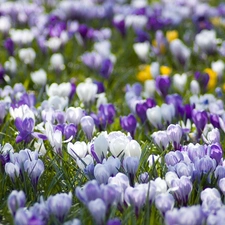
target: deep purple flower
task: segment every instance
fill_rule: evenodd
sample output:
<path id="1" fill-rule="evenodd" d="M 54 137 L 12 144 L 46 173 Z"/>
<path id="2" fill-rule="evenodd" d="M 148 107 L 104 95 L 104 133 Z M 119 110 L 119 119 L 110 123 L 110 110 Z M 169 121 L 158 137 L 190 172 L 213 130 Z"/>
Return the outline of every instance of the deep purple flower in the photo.
<path id="1" fill-rule="evenodd" d="M 192 113 L 192 118 L 194 123 L 195 123 L 198 133 L 199 137 L 200 135 L 204 129 L 205 125 L 207 124 L 208 120 L 207 112 L 205 111 L 201 111 L 193 110 Z"/>
<path id="2" fill-rule="evenodd" d="M 100 129 L 105 129 L 107 125 L 112 124 L 114 121 L 114 117 L 115 119 L 116 112 L 115 108 L 113 104 L 102 104 L 99 106 L 98 113 L 98 117 L 99 121 Z"/>
<path id="3" fill-rule="evenodd" d="M 73 97 L 76 92 L 76 87 L 75 80 L 73 79 L 70 80 L 71 87 L 71 91 L 69 95 L 69 100 L 71 101 Z"/>
<path id="4" fill-rule="evenodd" d="M 205 91 L 209 81 L 209 75 L 206 73 L 202 73 L 198 71 L 196 71 L 195 74 L 195 79 L 199 82 L 200 86 L 201 87 L 202 87 L 204 91 Z"/>
<path id="5" fill-rule="evenodd" d="M 107 224 L 105 225 L 121 225 L 121 221 L 119 219 L 115 218 L 116 219 L 112 219 L 108 220 Z"/>
<path id="6" fill-rule="evenodd" d="M 11 38 L 7 38 L 4 43 L 4 46 L 6 50 L 7 50 L 9 55 L 12 56 L 14 53 L 14 43 Z"/>
<path id="7" fill-rule="evenodd" d="M 137 124 L 137 121 L 134 115 L 132 114 L 127 115 L 129 116 L 124 116 L 122 117 L 121 115 L 120 120 L 120 124 L 123 129 L 131 134 L 131 135 L 134 139 L 134 136 Z"/>
<path id="8" fill-rule="evenodd" d="M 0 65 L 0 84 L 2 82 L 5 74 L 5 70 L 1 64 Z"/>
<path id="9" fill-rule="evenodd" d="M 114 19 L 113 22 L 114 27 L 120 32 L 123 37 L 127 34 L 126 33 L 125 21 L 122 17 L 121 19 Z"/>
<path id="10" fill-rule="evenodd" d="M 107 58 L 103 60 L 102 63 L 101 67 L 99 71 L 100 75 L 105 78 L 108 79 L 111 74 L 113 70 L 113 65 L 112 61 L 108 58 Z"/>
<path id="11" fill-rule="evenodd" d="M 96 81 L 92 82 L 98 86 L 98 89 L 97 94 L 99 94 L 105 92 L 104 84 L 103 83 L 98 81 Z"/>
<path id="12" fill-rule="evenodd" d="M 143 124 L 146 120 L 147 119 L 146 112 L 148 108 L 152 108 L 152 107 L 156 106 L 156 103 L 154 99 L 150 98 L 147 98 L 149 99 L 145 99 L 147 100 L 143 102 L 138 102 L 136 105 L 136 112 L 138 116 L 141 120 L 141 121 Z"/>
<path id="13" fill-rule="evenodd" d="M 63 133 L 66 139 L 69 139 L 72 135 L 73 139 L 76 135 L 77 133 L 77 126 L 73 124 L 69 124 L 64 127 L 64 132 Z"/>
<path id="14" fill-rule="evenodd" d="M 203 30 L 210 30 L 212 28 L 212 24 L 210 22 L 209 18 L 205 15 L 198 15 L 194 17 L 193 22 L 193 23 L 196 27 L 198 33 L 202 31 Z"/>
<path id="15" fill-rule="evenodd" d="M 220 128 L 219 117 L 217 114 L 210 114 L 210 122 L 214 127 L 219 129 Z"/>
<path id="16" fill-rule="evenodd" d="M 221 144 L 213 144 L 208 146 L 210 152 L 209 155 L 210 153 L 210 158 L 215 159 L 218 165 L 220 163 L 223 156 L 223 151 L 221 146 L 219 145 Z"/>
<path id="17" fill-rule="evenodd" d="M 79 34 L 80 34 L 84 41 L 87 39 L 88 32 L 89 28 L 84 24 L 81 24 L 78 29 Z"/>
<path id="18" fill-rule="evenodd" d="M 162 76 L 157 76 L 156 79 L 156 88 L 159 93 L 160 94 L 165 98 L 168 93 L 169 89 L 171 85 L 171 81 L 169 77 L 164 75 Z"/>
<path id="19" fill-rule="evenodd" d="M 137 38 L 136 36 L 135 41 L 136 42 L 140 43 L 141 42 L 145 42 L 150 40 L 149 34 L 143 30 L 142 29 L 138 29 L 136 30 L 136 34 Z"/>

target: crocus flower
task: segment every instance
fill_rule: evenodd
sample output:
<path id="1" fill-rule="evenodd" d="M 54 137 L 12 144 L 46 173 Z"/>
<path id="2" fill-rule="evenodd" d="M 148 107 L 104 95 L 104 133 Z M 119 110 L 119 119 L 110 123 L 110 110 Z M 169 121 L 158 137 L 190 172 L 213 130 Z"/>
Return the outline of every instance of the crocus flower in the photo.
<path id="1" fill-rule="evenodd" d="M 4 43 L 4 46 L 6 50 L 7 50 L 9 55 L 12 56 L 14 53 L 14 43 L 11 38 L 7 38 Z"/>
<path id="2" fill-rule="evenodd" d="M 165 215 L 165 214 L 168 210 L 172 210 L 172 209 L 174 206 L 175 202 L 174 198 L 172 194 L 165 192 L 167 193 L 162 193 L 156 196 L 155 199 L 155 204 L 157 209 L 164 215 Z"/>
<path id="3" fill-rule="evenodd" d="M 99 198 L 98 199 L 91 201 L 88 203 L 88 208 L 91 214 L 95 220 L 97 224 L 102 225 L 104 224 L 104 222 L 106 215 L 106 206 L 103 200 Z"/>
<path id="4" fill-rule="evenodd" d="M 137 122 L 135 116 L 132 114 L 130 114 L 127 116 L 120 117 L 120 124 L 122 128 L 130 133 L 133 138 L 134 138 L 134 136 L 136 128 Z"/>
<path id="5" fill-rule="evenodd" d="M 183 132 L 181 127 L 179 126 L 181 125 L 175 124 L 177 125 L 171 124 L 170 124 L 167 129 L 167 135 L 171 142 L 172 142 L 175 149 L 176 150 L 180 149 L 180 144 Z"/>
<path id="6" fill-rule="evenodd" d="M 155 107 L 147 109 L 146 114 L 149 121 L 153 126 L 157 128 L 161 128 L 162 126 L 162 117 L 161 108 L 159 106 L 155 106 Z"/>
<path id="7" fill-rule="evenodd" d="M 32 139 L 32 137 L 40 138 L 44 140 L 46 140 L 46 136 L 40 133 L 34 132 L 34 120 L 31 118 L 25 118 L 23 121 L 21 118 L 17 117 L 15 121 L 15 125 L 19 132 L 19 133 L 16 138 L 16 141 L 17 143 L 23 141 L 26 143 L 30 142 Z"/>
<path id="8" fill-rule="evenodd" d="M 25 195 L 23 191 L 19 191 L 13 190 L 8 197 L 7 202 L 8 207 L 12 215 L 15 216 L 16 212 L 19 208 L 21 208 L 25 207 L 26 199 Z"/>
<path id="9" fill-rule="evenodd" d="M 159 93 L 160 94 L 164 97 L 167 97 L 165 96 L 169 93 L 168 92 L 171 85 L 171 82 L 169 77 L 164 75 L 165 76 L 157 76 L 156 79 L 156 86 L 157 90 Z"/>
<path id="10" fill-rule="evenodd" d="M 72 204 L 72 193 L 67 194 L 65 193 L 60 193 L 53 196 L 48 197 L 47 202 L 48 208 L 50 213 L 54 216 L 62 223 L 64 220 L 66 216 L 69 212 Z"/>
<path id="11" fill-rule="evenodd" d="M 156 131 L 158 132 L 154 132 L 151 136 L 152 137 L 155 144 L 159 146 L 158 147 L 162 149 L 163 150 L 164 150 L 168 147 L 170 140 L 168 136 L 166 131 Z"/>
<path id="12" fill-rule="evenodd" d="M 87 107 L 92 104 L 96 96 L 97 92 L 97 85 L 93 83 L 90 79 L 87 79 L 85 82 L 78 84 L 76 91 L 79 98 L 84 104 Z"/>
<path id="13" fill-rule="evenodd" d="M 68 143 L 67 148 L 68 153 L 75 159 L 80 158 L 84 158 L 87 153 L 87 146 L 85 142 L 80 142 L 78 141 L 74 143 L 74 144 L 70 142 Z"/>
<path id="14" fill-rule="evenodd" d="M 88 116 L 83 116 L 85 117 L 82 117 L 80 122 L 82 129 L 84 132 L 86 136 L 89 141 L 92 139 L 92 135 L 94 130 L 94 121 L 92 117 Z"/>
<path id="15" fill-rule="evenodd" d="M 24 163 L 24 169 L 28 174 L 28 175 L 30 178 L 33 186 L 36 188 L 39 180 L 41 176 L 44 171 L 44 162 L 43 164 L 42 160 L 38 159 L 39 160 L 26 160 Z"/>
<path id="16" fill-rule="evenodd" d="M 172 188 L 179 188 L 175 190 L 174 189 L 174 194 L 175 198 L 179 203 L 184 205 L 187 204 L 188 200 L 188 198 L 192 190 L 192 183 L 189 178 L 188 178 L 184 176 L 183 175 L 180 179 L 176 179 L 172 180 L 171 185 Z"/>
<path id="17" fill-rule="evenodd" d="M 204 129 L 205 125 L 207 124 L 208 120 L 207 112 L 205 111 L 201 111 L 193 110 L 192 113 L 192 118 L 194 123 L 195 123 L 198 133 L 198 135 L 200 135 Z"/>

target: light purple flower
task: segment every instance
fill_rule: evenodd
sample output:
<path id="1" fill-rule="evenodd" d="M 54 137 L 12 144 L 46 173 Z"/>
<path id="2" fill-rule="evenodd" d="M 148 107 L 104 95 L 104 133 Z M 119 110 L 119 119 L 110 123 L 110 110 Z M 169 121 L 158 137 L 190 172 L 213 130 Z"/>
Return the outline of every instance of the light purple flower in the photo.
<path id="1" fill-rule="evenodd" d="M 8 207 L 12 215 L 15 216 L 16 212 L 19 208 L 25 207 L 26 201 L 26 197 L 23 191 L 19 191 L 13 190 L 8 197 L 7 202 Z"/>

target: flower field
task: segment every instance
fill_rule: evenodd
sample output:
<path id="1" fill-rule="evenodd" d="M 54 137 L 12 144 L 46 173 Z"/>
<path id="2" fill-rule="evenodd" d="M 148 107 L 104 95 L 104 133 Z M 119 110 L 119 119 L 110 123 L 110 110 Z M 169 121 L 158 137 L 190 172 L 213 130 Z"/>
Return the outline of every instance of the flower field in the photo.
<path id="1" fill-rule="evenodd" d="M 0 0 L 0 224 L 31 225 L 181 225 L 223 225 L 225 220 L 225 162 L 224 158 L 225 140 L 225 2 L 213 0 L 164 0 L 158 1 L 136 0 L 60 0 L 8 1 Z"/>

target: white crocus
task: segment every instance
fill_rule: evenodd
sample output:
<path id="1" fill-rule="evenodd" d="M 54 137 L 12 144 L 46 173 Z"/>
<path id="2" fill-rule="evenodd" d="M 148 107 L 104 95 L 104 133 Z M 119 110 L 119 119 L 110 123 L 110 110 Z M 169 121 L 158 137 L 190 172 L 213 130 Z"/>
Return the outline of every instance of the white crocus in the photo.
<path id="1" fill-rule="evenodd" d="M 114 157 L 118 157 L 120 158 L 124 155 L 124 151 L 126 147 L 129 142 L 129 141 L 125 136 L 123 137 L 124 136 L 120 136 L 114 139 L 110 142 L 110 151 Z"/>
<path id="2" fill-rule="evenodd" d="M 96 96 L 98 87 L 97 86 L 97 85 L 93 83 L 91 79 L 86 79 L 85 82 L 80 83 L 77 87 L 76 91 L 78 96 L 80 100 L 81 101 L 87 106 L 91 104 L 94 100 Z"/>
<path id="3" fill-rule="evenodd" d="M 194 95 L 198 95 L 200 92 L 200 88 L 199 84 L 196 80 L 192 80 L 190 84 L 190 89 L 192 94 Z"/>
<path id="4" fill-rule="evenodd" d="M 187 74 L 183 73 L 184 74 L 179 75 L 181 74 L 175 74 L 173 77 L 173 83 L 174 87 L 180 91 L 180 92 L 184 92 L 185 86 L 187 82 Z"/>
<path id="5" fill-rule="evenodd" d="M 14 57 L 11 56 L 7 59 L 9 60 L 5 62 L 4 65 L 5 70 L 11 73 L 15 73 L 17 70 L 17 65 L 16 61 Z"/>
<path id="6" fill-rule="evenodd" d="M 48 106 L 51 107 L 56 110 L 62 110 L 66 107 L 68 106 L 68 101 L 69 101 L 67 97 L 53 96 L 51 96 L 48 100 Z"/>
<path id="7" fill-rule="evenodd" d="M 142 43 L 135 43 L 133 46 L 133 48 L 138 57 L 142 60 L 145 61 L 148 59 L 149 54 L 150 46 L 149 42 L 144 42 Z"/>
<path id="8" fill-rule="evenodd" d="M 24 49 L 20 49 L 18 55 L 19 53 L 19 56 L 20 60 L 24 62 L 26 64 L 33 64 L 34 61 L 36 57 L 36 54 L 33 48 L 22 48 Z"/>
<path id="9" fill-rule="evenodd" d="M 51 69 L 59 71 L 64 70 L 65 66 L 64 63 L 64 59 L 62 55 L 63 54 L 57 53 L 56 53 L 52 55 L 50 59 L 50 69 Z"/>
<path id="10" fill-rule="evenodd" d="M 96 95 L 97 97 L 96 107 L 99 108 L 100 105 L 103 104 L 107 104 L 108 100 L 107 102 L 106 94 L 105 93 L 101 93 Z"/>
<path id="11" fill-rule="evenodd" d="M 47 75 L 45 71 L 46 70 L 40 69 L 36 71 L 31 73 L 31 78 L 34 83 L 38 85 L 45 85 L 47 81 Z"/>
<path id="12" fill-rule="evenodd" d="M 82 170 L 84 170 L 86 167 L 87 166 L 94 163 L 93 158 L 92 156 L 88 154 L 88 156 L 87 154 L 84 158 L 78 159 L 77 158 L 77 163 L 78 167 Z"/>
<path id="13" fill-rule="evenodd" d="M 68 109 L 67 107 L 66 114 L 66 120 L 68 123 L 72 123 L 76 125 L 78 125 L 79 124 L 81 119 L 84 115 L 83 109 L 79 107 L 69 107 Z"/>
<path id="14" fill-rule="evenodd" d="M 146 80 L 144 84 L 144 91 L 143 93 L 144 97 L 149 98 L 149 97 L 153 97 L 155 93 L 156 89 L 155 84 L 155 80 Z"/>
<path id="15" fill-rule="evenodd" d="M 24 105 L 22 105 L 16 108 L 14 108 L 10 107 L 9 111 L 12 118 L 15 119 L 18 117 L 22 119 L 23 121 L 26 118 L 32 118 L 35 122 L 35 116 L 33 112 L 29 107 L 30 106 Z"/>
<path id="16" fill-rule="evenodd" d="M 70 142 L 68 143 L 67 148 L 68 153 L 75 159 L 77 159 L 84 158 L 87 153 L 87 144 L 84 142 L 77 141 L 77 142 L 74 143 L 74 144 Z"/>
<path id="17" fill-rule="evenodd" d="M 175 108 L 173 104 L 167 104 L 163 103 L 161 106 L 161 110 L 162 118 L 163 118 L 165 122 L 171 123 L 173 118 L 174 118 L 175 114 Z"/>
<path id="18" fill-rule="evenodd" d="M 223 78 L 222 77 L 224 73 L 225 65 L 223 61 L 222 60 L 218 60 L 216 61 L 211 63 L 212 70 L 216 72 L 219 78 Z"/>
<path id="19" fill-rule="evenodd" d="M 68 82 L 64 82 L 60 84 L 54 83 L 53 83 L 48 87 L 47 88 L 47 92 L 48 96 L 53 96 L 68 97 L 70 95 L 71 91 L 71 84 Z"/>
<path id="20" fill-rule="evenodd" d="M 55 51 L 59 50 L 60 47 L 62 43 L 61 39 L 57 37 L 51 37 L 47 42 L 47 44 L 48 48 L 55 52 Z"/>
<path id="21" fill-rule="evenodd" d="M 98 159 L 102 160 L 101 159 L 106 157 L 109 145 L 104 133 L 101 133 L 94 141 L 94 150 L 98 158 Z"/>
<path id="22" fill-rule="evenodd" d="M 147 118 L 152 125 L 157 128 L 161 126 L 162 124 L 162 117 L 161 108 L 159 106 L 155 106 L 155 107 L 147 109 L 146 113 L 147 117 Z"/>
<path id="23" fill-rule="evenodd" d="M 11 21 L 9 17 L 5 16 L 1 16 L 0 19 L 0 32 L 3 33 L 8 33 L 9 29 L 10 31 L 11 25 Z"/>
<path id="24" fill-rule="evenodd" d="M 124 151 L 125 155 L 125 156 L 136 157 L 140 159 L 141 155 L 141 147 L 139 143 L 135 140 L 131 140 L 126 146 Z"/>
<path id="25" fill-rule="evenodd" d="M 215 51 L 216 49 L 216 34 L 215 30 L 202 30 L 201 32 L 196 35 L 195 39 L 195 43 L 199 50 L 205 53 L 211 53 Z"/>

